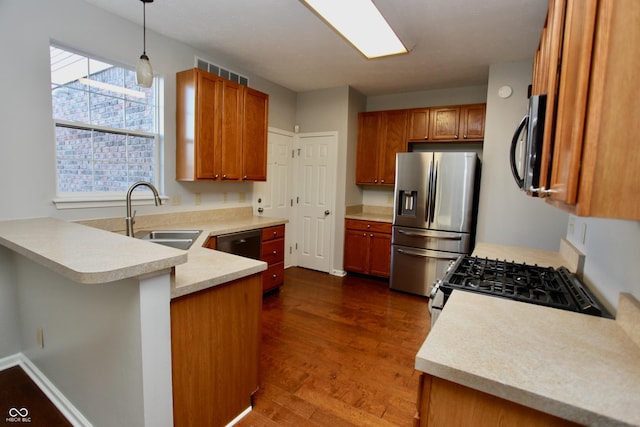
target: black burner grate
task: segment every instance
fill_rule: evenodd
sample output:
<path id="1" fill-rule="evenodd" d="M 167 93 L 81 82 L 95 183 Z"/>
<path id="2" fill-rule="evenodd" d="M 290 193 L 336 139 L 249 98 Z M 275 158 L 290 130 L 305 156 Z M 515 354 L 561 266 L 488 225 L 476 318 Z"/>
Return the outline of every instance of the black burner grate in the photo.
<path id="1" fill-rule="evenodd" d="M 455 289 L 481 293 L 526 302 L 573 311 L 581 311 L 571 296 L 567 285 L 558 272 L 553 267 L 544 267 L 476 257 L 462 256 L 446 274 L 440 286 L 446 297 Z"/>

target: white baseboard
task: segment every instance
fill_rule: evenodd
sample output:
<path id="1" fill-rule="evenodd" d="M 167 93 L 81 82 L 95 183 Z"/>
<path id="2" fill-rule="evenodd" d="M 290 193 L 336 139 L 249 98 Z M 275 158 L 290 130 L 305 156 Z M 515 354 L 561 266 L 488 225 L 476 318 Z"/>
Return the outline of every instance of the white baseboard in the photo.
<path id="1" fill-rule="evenodd" d="M 224 427 L 229 427 L 233 426 L 237 423 L 245 416 L 252 411 L 252 407 L 250 406 L 247 408 L 235 418 Z"/>
<path id="2" fill-rule="evenodd" d="M 22 352 L 0 359 L 0 371 L 15 366 L 20 366 L 31 379 L 73 426 L 80 427 L 91 427 L 92 425 L 82 414 L 62 393 Z"/>

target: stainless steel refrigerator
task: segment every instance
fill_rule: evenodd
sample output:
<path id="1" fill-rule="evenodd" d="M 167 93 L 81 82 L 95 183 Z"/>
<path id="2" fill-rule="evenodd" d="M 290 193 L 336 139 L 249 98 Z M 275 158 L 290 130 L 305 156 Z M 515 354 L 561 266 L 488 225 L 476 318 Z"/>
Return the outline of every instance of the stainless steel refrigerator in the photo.
<path id="1" fill-rule="evenodd" d="M 462 254 L 468 254 L 473 250 L 476 217 L 477 195 L 479 180 L 480 164 L 476 153 L 464 152 L 413 152 L 409 153 L 398 153 L 396 157 L 396 180 L 395 185 L 390 288 L 418 295 L 428 296 L 435 281 L 441 278 L 450 262 Z"/>

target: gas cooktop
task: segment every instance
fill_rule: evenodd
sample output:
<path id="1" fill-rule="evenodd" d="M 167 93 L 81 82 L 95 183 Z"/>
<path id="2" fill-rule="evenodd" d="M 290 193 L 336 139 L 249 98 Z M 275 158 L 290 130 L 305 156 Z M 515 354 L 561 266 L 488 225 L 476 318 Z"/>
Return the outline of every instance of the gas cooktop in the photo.
<path id="1" fill-rule="evenodd" d="M 454 289 L 478 293 L 572 311 L 599 316 L 611 317 L 605 308 L 576 276 L 564 267 L 557 269 L 497 260 L 467 256 L 461 256 L 447 271 L 442 279 L 438 284 L 438 288 L 444 293 L 445 301 Z"/>

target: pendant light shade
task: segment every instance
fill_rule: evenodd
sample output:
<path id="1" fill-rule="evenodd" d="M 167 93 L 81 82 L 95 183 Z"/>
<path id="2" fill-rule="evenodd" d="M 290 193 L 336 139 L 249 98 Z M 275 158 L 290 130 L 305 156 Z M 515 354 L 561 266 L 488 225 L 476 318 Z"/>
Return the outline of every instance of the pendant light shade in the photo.
<path id="1" fill-rule="evenodd" d="M 140 58 L 136 68 L 136 81 L 137 85 L 142 87 L 149 88 L 152 86 L 153 80 L 153 71 L 148 57 L 146 54 L 146 3 L 150 3 L 154 0 L 140 0 L 143 4 L 143 52 Z"/>

